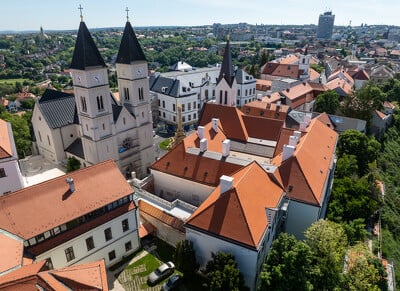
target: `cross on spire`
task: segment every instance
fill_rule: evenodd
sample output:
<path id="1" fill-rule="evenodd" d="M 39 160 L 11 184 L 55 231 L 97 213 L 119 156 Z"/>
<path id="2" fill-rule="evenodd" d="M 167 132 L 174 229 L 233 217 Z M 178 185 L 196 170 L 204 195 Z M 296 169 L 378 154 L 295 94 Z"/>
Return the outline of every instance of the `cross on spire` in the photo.
<path id="1" fill-rule="evenodd" d="M 78 9 L 79 11 L 80 9 L 80 16 L 82 22 L 83 20 L 83 16 L 82 12 L 83 8 L 80 3 Z"/>
<path id="2" fill-rule="evenodd" d="M 128 23 L 129 21 L 129 11 L 130 11 L 127 6 L 125 10 L 127 14 L 126 16 L 127 18 Z"/>

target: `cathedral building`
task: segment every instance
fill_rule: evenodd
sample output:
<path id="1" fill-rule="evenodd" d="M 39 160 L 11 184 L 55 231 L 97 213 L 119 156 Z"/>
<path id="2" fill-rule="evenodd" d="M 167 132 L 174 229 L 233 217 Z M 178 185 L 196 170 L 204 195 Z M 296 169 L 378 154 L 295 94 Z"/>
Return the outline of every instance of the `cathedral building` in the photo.
<path id="1" fill-rule="evenodd" d="M 33 114 L 32 121 L 37 142 L 39 153 L 50 160 L 58 163 L 62 162 L 68 157 L 73 156 L 80 160 L 83 166 L 92 165 L 110 159 L 114 160 L 123 174 L 129 177 L 133 171 L 139 177 L 147 176 L 147 168 L 154 160 L 151 110 L 150 106 L 147 63 L 146 59 L 129 21 L 126 23 L 117 58 L 118 86 L 122 97 L 121 103 L 117 101 L 110 91 L 107 67 L 96 46 L 83 19 L 79 27 L 77 38 L 70 68 L 74 90 L 74 97 L 64 93 L 48 90 L 38 102 Z"/>

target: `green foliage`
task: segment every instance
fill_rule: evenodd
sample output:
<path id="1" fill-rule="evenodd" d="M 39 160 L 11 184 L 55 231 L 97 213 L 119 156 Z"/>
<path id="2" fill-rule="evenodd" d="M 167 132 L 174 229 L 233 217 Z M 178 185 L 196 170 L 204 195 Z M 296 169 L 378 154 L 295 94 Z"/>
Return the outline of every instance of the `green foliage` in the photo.
<path id="1" fill-rule="evenodd" d="M 192 277 L 195 272 L 198 268 L 198 265 L 196 259 L 192 241 L 186 240 L 179 242 L 176 246 L 175 251 L 173 255 L 173 260 L 177 269 L 181 271 L 186 277 Z"/>
<path id="2" fill-rule="evenodd" d="M 315 111 L 320 112 L 325 112 L 328 114 L 335 114 L 339 107 L 339 96 L 337 92 L 332 90 L 328 90 L 328 91 L 322 93 L 317 96 L 315 103 Z"/>
<path id="3" fill-rule="evenodd" d="M 282 233 L 273 243 L 268 255 L 266 263 L 260 276 L 261 279 L 260 290 L 312 290 L 313 288 L 311 281 L 316 269 L 313 265 L 313 255 L 312 251 L 308 245 L 302 241 L 296 240 L 294 236 L 284 233 Z"/>
<path id="4" fill-rule="evenodd" d="M 337 161 L 335 173 L 335 178 L 353 177 L 358 176 L 358 166 L 357 157 L 354 155 L 343 154 Z"/>
<path id="5" fill-rule="evenodd" d="M 328 212 L 328 219 L 339 222 L 349 222 L 356 219 L 361 218 L 365 220 L 372 216 L 377 209 L 378 205 L 377 201 L 372 198 L 371 184 L 366 177 L 358 179 L 354 179 L 347 177 L 334 180 L 334 185 L 332 190 L 332 194 Z"/>
<path id="6" fill-rule="evenodd" d="M 74 157 L 69 157 L 67 161 L 66 168 L 67 173 L 80 169 L 81 165 L 80 161 Z"/>
<path id="7" fill-rule="evenodd" d="M 366 120 L 369 125 L 372 118 L 373 111 L 382 109 L 383 103 L 386 98 L 386 94 L 378 87 L 371 83 L 368 83 L 367 85 L 357 90 L 352 94 L 344 98 L 341 108 L 342 113 L 346 116 L 361 119 Z"/>
<path id="8" fill-rule="evenodd" d="M 363 218 L 358 218 L 353 220 L 346 223 L 342 223 L 342 226 L 345 232 L 348 239 L 348 241 L 350 245 L 354 245 L 359 242 L 364 242 L 367 238 L 369 234 L 366 228 L 365 222 Z"/>
<path id="9" fill-rule="evenodd" d="M 0 118 L 11 123 L 15 143 L 19 158 L 23 158 L 27 155 L 31 155 L 31 137 L 29 127 L 27 120 L 20 116 L 11 114 L 6 111 L 0 112 Z"/>
<path id="10" fill-rule="evenodd" d="M 35 100 L 32 98 L 26 98 L 21 101 L 21 107 L 25 109 L 33 110 L 35 104 Z"/>
<path id="11" fill-rule="evenodd" d="M 366 174 L 369 170 L 368 163 L 375 161 L 379 151 L 380 145 L 373 137 L 369 138 L 364 134 L 356 130 L 347 130 L 340 135 L 337 146 L 337 150 L 338 158 L 340 158 L 344 155 L 353 155 L 357 158 L 358 172 L 360 177 Z"/>
<path id="12" fill-rule="evenodd" d="M 333 290 L 339 288 L 342 281 L 343 281 L 342 274 L 343 263 L 347 245 L 347 237 L 341 225 L 327 220 L 319 220 L 311 225 L 305 232 L 306 242 L 313 252 L 313 262 L 318 268 L 319 272 L 313 276 L 311 281 L 316 291 L 317 290 Z"/>
<path id="13" fill-rule="evenodd" d="M 354 291 L 362 290 L 369 291 L 387 290 L 387 283 L 385 279 L 386 274 L 379 259 L 372 257 L 370 251 L 366 248 L 364 244 L 358 244 L 349 249 L 349 255 L 347 267 L 345 274 L 344 289 Z"/>
<path id="14" fill-rule="evenodd" d="M 244 284 L 243 276 L 238 269 L 237 264 L 233 255 L 228 253 L 219 252 L 216 254 L 212 253 L 212 259 L 207 263 L 206 268 L 206 273 L 209 280 L 209 284 L 210 290 L 217 291 L 230 290 L 234 291 L 245 290 L 247 289 Z"/>
<path id="15" fill-rule="evenodd" d="M 310 67 L 316 71 L 317 72 L 321 74 L 324 69 L 324 66 L 323 65 L 315 64 L 310 64 Z"/>

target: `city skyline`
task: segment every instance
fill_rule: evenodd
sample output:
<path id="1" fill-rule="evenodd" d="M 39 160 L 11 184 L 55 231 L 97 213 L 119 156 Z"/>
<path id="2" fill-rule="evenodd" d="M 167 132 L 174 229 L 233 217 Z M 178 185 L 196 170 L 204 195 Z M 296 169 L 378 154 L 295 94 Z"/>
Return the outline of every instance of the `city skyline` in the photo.
<path id="1" fill-rule="evenodd" d="M 118 27 L 123 26 L 126 20 L 126 7 L 130 8 L 129 17 L 134 26 L 184 26 L 211 25 L 215 23 L 226 24 L 244 22 L 251 24 L 266 24 L 287 25 L 318 24 L 318 16 L 325 11 L 331 11 L 335 16 L 335 25 L 347 25 L 351 22 L 352 26 L 358 26 L 362 23 L 372 25 L 393 25 L 400 26 L 400 18 L 396 15 L 400 8 L 400 2 L 392 0 L 379 0 L 350 1 L 338 0 L 333 2 L 313 0 L 303 2 L 292 0 L 285 0 L 272 4 L 259 0 L 254 0 L 247 2 L 240 0 L 182 0 L 142 2 L 134 3 L 127 1 L 120 1 L 112 2 L 101 0 L 64 1 L 54 0 L 29 1 L 15 0 L 2 3 L 2 16 L 0 20 L 0 31 L 13 31 L 38 30 L 41 26 L 46 30 L 72 30 L 77 29 L 80 18 L 78 8 L 81 4 L 83 8 L 83 18 L 89 28 Z"/>

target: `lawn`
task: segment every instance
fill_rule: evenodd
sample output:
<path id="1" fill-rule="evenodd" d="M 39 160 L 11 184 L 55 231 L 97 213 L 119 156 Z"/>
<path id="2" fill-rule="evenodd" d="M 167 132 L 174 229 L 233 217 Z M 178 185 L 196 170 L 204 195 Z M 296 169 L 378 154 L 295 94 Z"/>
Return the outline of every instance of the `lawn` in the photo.
<path id="1" fill-rule="evenodd" d="M 0 84 L 2 83 L 6 83 L 15 84 L 17 82 L 23 83 L 23 82 L 28 80 L 29 79 L 20 78 L 18 79 L 0 79 Z"/>

